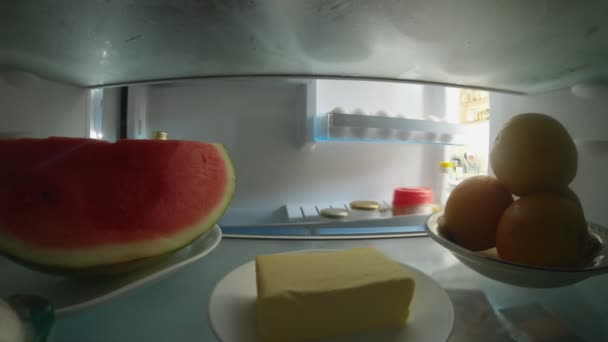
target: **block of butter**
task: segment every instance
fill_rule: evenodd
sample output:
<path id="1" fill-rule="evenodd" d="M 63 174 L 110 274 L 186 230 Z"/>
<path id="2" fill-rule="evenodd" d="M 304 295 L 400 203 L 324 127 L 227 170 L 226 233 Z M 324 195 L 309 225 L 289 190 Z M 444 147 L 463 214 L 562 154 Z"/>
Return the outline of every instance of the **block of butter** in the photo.
<path id="1" fill-rule="evenodd" d="M 292 342 L 358 333 L 403 326 L 407 320 L 415 286 L 414 281 L 400 265 L 373 248 L 358 248 L 341 251 L 264 255 L 256 257 L 256 277 L 257 287 L 256 318 L 258 337 L 264 342 Z"/>

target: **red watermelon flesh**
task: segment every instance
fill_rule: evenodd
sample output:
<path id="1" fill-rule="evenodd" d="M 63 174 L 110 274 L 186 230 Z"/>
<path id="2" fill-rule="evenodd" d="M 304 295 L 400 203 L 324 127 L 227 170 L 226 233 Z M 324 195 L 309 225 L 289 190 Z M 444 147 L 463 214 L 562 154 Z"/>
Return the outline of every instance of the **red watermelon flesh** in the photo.
<path id="1" fill-rule="evenodd" d="M 38 264 L 71 268 L 80 268 L 118 263 L 162 254 L 183 246 L 210 229 L 219 219 L 232 198 L 235 186 L 235 175 L 229 158 L 222 145 L 188 141 L 166 140 L 123 140 L 113 143 L 89 139 L 67 138 L 0 140 L 0 251 L 22 260 Z"/>

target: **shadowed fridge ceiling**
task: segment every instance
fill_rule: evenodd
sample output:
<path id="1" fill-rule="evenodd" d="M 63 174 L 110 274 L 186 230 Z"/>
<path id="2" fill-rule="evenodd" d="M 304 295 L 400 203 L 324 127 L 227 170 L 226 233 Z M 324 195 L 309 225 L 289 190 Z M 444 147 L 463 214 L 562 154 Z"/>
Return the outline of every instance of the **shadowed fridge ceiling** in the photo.
<path id="1" fill-rule="evenodd" d="M 30 72 L 47 78 L 85 86 L 98 86 L 184 78 L 266 76 L 346 77 L 433 82 L 532 93 L 567 87 L 577 83 L 601 81 L 608 76 L 608 1 L 577 1 L 573 0 L 533 1 L 523 0 L 501 1 L 484 0 L 452 1 L 415 0 L 407 1 L 385 0 L 380 1 L 344 0 L 309 1 L 287 0 L 179 1 L 157 0 L 9 1 L 0 1 L 0 70 Z"/>

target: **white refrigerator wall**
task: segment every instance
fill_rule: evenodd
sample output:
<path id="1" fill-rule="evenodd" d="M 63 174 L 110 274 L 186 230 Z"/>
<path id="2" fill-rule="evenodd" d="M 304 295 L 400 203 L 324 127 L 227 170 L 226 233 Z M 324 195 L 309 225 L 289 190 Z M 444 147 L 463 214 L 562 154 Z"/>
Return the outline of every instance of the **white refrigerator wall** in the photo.
<path id="1" fill-rule="evenodd" d="M 111 142 L 118 140 L 120 132 L 119 133 L 120 115 L 120 88 L 105 88 L 103 91 L 103 103 L 102 122 L 103 140 L 113 141 Z"/>
<path id="2" fill-rule="evenodd" d="M 62 136 L 75 137 L 83 137 L 88 136 L 88 124 L 86 116 L 87 96 L 88 92 L 82 88 L 75 87 L 45 80 L 24 73 L 10 72 L 12 73 L 2 72 L 0 76 L 0 137 L 17 137 L 21 136 L 34 137 Z"/>
<path id="3" fill-rule="evenodd" d="M 491 94 L 490 141 L 493 142 L 500 128 L 509 118 L 519 113 L 534 112 L 550 115 L 562 122 L 577 143 L 579 159 L 577 175 L 571 186 L 581 199 L 587 219 L 603 225 L 608 225 L 608 212 L 605 208 L 608 180 L 605 175 L 608 168 L 608 151 L 605 146 L 608 139 L 608 114 L 606 97 L 598 96 L 591 98 L 582 98 L 574 96 L 568 89 L 544 94 L 532 96 L 524 96 L 500 94 Z M 555 169 L 561 165 L 554 165 Z"/>
<path id="4" fill-rule="evenodd" d="M 225 144 L 233 159 L 237 175 L 237 191 L 231 206 L 232 210 L 244 210 L 270 213 L 285 204 L 322 204 L 359 199 L 391 199 L 393 188 L 401 186 L 433 186 L 438 177 L 437 158 L 444 151 L 442 146 L 424 145 L 342 142 L 330 142 L 318 143 L 313 150 L 302 149 L 300 137 L 306 111 L 306 86 L 300 83 L 280 82 L 229 81 L 165 86 L 150 86 L 147 92 L 148 103 L 147 117 L 149 131 L 160 130 L 167 131 L 171 138 L 221 142 Z M 345 107 L 365 107 L 362 103 L 351 105 L 341 98 L 337 103 Z M 371 104 L 368 108 L 382 109 L 379 104 Z M 329 100 L 324 100 L 327 108 L 333 107 Z M 354 96 L 358 102 L 365 94 Z"/>

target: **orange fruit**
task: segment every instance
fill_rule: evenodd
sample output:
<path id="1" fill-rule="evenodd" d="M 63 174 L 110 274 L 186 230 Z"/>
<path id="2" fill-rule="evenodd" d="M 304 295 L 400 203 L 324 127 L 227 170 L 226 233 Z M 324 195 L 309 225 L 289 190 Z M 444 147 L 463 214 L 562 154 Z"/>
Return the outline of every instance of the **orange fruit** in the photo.
<path id="1" fill-rule="evenodd" d="M 584 260 L 584 250 L 587 239 L 587 233 L 586 224 L 582 209 L 570 198 L 563 196 L 547 194 L 540 194 L 521 197 L 505 210 L 499 223 L 496 238 L 496 248 L 501 259 L 515 263 L 538 266 L 562 268 L 569 268 L 581 266 Z"/>
<path id="2" fill-rule="evenodd" d="M 567 188 L 562 192 L 559 194 L 571 200 L 572 200 L 582 211 L 583 209 L 582 203 L 576 193 L 570 188 Z"/>
<path id="3" fill-rule="evenodd" d="M 445 231 L 450 239 L 461 246 L 473 251 L 479 251 L 489 249 L 495 246 L 496 231 L 499 220 L 503 212 L 513 201 L 512 196 L 508 189 L 495 178 L 488 176 L 475 176 L 466 179 L 456 186 L 451 193 L 447 201 L 444 214 Z"/>
<path id="4" fill-rule="evenodd" d="M 514 194 L 520 196 L 533 193 L 561 191 L 569 185 L 575 177 L 577 169 L 577 151 L 573 140 L 562 124 L 558 120 L 543 114 L 528 113 L 515 116 L 506 123 L 496 137 L 490 156 L 490 163 L 497 178 Z"/>

